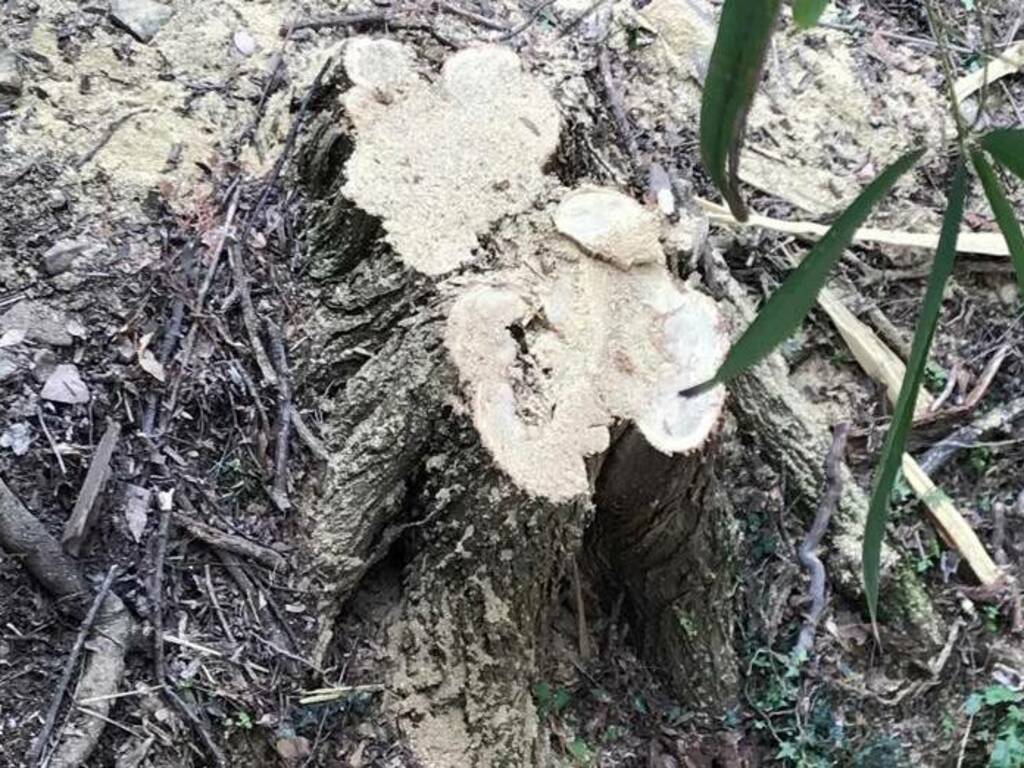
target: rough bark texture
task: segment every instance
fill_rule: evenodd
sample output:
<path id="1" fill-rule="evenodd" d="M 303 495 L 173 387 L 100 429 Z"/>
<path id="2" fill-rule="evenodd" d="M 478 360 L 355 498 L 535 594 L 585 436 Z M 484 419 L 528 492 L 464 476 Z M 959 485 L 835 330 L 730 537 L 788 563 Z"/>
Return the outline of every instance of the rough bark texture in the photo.
<path id="1" fill-rule="evenodd" d="M 316 127 L 305 155 L 308 187 L 319 200 L 311 206 L 312 272 L 321 286 L 319 308 L 306 329 L 317 354 L 306 377 L 326 393 L 324 434 L 333 456 L 320 480 L 307 496 L 317 577 L 324 585 L 323 625 L 316 656 L 319 661 L 331 651 L 333 621 L 371 567 L 389 553 L 400 552 L 402 593 L 386 615 L 390 667 L 385 673 L 387 705 L 418 758 L 430 766 L 520 766 L 544 764 L 544 742 L 530 690 L 541 675 L 553 599 L 594 515 L 594 504 L 585 496 L 560 504 L 529 497 L 497 469 L 475 430 L 459 393 L 458 375 L 442 341 L 447 307 L 433 280 L 406 268 L 379 238 L 380 226 L 340 196 L 344 161 L 351 146 L 336 114 Z M 644 563 L 636 558 L 620 575 L 635 613 L 635 631 L 647 656 L 670 671 L 670 678 L 687 700 L 720 712 L 735 690 L 729 637 L 728 578 L 713 575 L 728 560 L 717 517 L 725 507 L 711 503 L 710 475 L 698 455 L 685 459 L 664 457 L 629 434 L 609 455 L 597 485 L 603 525 L 594 538 L 597 552 L 615 539 L 651 563 L 651 580 L 644 584 Z M 642 496 L 634 498 L 635 481 L 626 477 L 638 460 L 643 465 Z M 645 536 L 645 525 L 655 526 L 656 540 Z"/>
<path id="2" fill-rule="evenodd" d="M 587 535 L 589 549 L 612 595 L 624 589 L 640 654 L 668 677 L 674 689 L 709 717 L 720 717 L 736 703 L 737 662 L 732 643 L 734 616 L 731 596 L 734 586 L 731 552 L 737 534 L 732 525 L 732 513 L 713 470 L 712 451 L 672 457 L 654 450 L 635 427 L 628 427 L 611 448 L 598 477 L 595 496 L 597 516 Z"/>

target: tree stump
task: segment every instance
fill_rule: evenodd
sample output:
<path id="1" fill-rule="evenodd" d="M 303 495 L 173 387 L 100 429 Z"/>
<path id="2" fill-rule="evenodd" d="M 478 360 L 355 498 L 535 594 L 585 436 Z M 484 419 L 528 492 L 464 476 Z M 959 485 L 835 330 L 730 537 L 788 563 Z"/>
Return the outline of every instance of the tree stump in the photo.
<path id="1" fill-rule="evenodd" d="M 318 484 L 306 495 L 315 575 L 324 586 L 317 660 L 330 653 L 334 621 L 375 563 L 399 551 L 402 590 L 387 612 L 386 704 L 419 760 L 430 766 L 524 766 L 544 763 L 544 739 L 531 693 L 544 665 L 553 595 L 587 540 L 585 560 L 597 583 L 625 592 L 638 648 L 690 701 L 712 713 L 722 713 L 736 695 L 730 637 L 727 506 L 716 500 L 707 440 L 717 427 L 725 396 L 721 388 L 684 400 L 677 392 L 709 377 L 724 355 L 728 337 L 713 301 L 669 275 L 653 215 L 618 190 L 590 187 L 567 191 L 547 169 L 559 143 L 561 118 L 553 100 L 508 48 L 481 45 L 452 55 L 432 82 L 420 74 L 412 51 L 390 40 L 349 40 L 334 80 L 340 92 L 336 111 L 321 116 L 305 147 L 302 173 L 311 196 L 310 245 L 322 299 L 305 326 L 314 353 L 305 379 L 324 391 L 325 437 L 333 455 Z"/>

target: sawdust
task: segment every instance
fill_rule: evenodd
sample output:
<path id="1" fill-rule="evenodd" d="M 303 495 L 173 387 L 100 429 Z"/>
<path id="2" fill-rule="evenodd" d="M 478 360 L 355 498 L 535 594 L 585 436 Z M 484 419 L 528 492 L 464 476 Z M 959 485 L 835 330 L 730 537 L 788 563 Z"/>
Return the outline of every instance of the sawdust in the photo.
<path id="1" fill-rule="evenodd" d="M 590 256 L 538 219 L 506 236 L 524 266 L 489 275 L 468 290 L 461 288 L 449 315 L 446 342 L 468 391 L 480 439 L 511 478 L 528 492 L 560 501 L 590 492 L 583 458 L 607 449 L 610 427 L 619 419 L 634 420 L 654 447 L 666 453 L 681 453 L 700 447 L 715 424 L 725 399 L 722 387 L 689 400 L 678 396 L 679 390 L 710 378 L 725 353 L 726 333 L 713 301 L 674 282 L 665 268 L 663 255 L 656 263 L 639 263 L 627 269 Z M 628 233 L 632 242 L 657 242 L 656 222 L 645 216 L 634 220 L 640 233 Z M 562 221 L 580 193 L 571 193 L 551 214 Z M 609 206 L 609 215 L 624 208 L 617 203 Z M 603 189 L 605 198 L 622 194 Z"/>
<path id="2" fill-rule="evenodd" d="M 548 184 L 541 169 L 556 149 L 561 121 L 554 102 L 534 78 L 524 74 L 519 58 L 509 49 L 493 45 L 468 48 L 447 59 L 438 84 L 430 84 L 413 74 L 410 64 L 394 53 L 396 43 L 379 41 L 368 44 L 357 40 L 346 54 L 346 63 L 351 69 L 360 56 L 377 56 L 377 48 L 388 47 L 378 56 L 391 62 L 387 68 L 356 66 L 365 84 L 356 84 L 346 97 L 347 111 L 356 128 L 357 146 L 347 165 L 344 193 L 365 210 L 382 217 L 389 240 L 406 263 L 427 274 L 442 274 L 468 261 L 478 244 L 477 236 L 502 216 L 513 215 L 531 206 Z M 410 134 L 418 137 L 415 145 L 409 142 Z"/>
<path id="3" fill-rule="evenodd" d="M 16 116 L 5 135 L 12 156 L 59 160 L 65 183 L 80 187 L 98 181 L 107 185 L 109 197 L 82 195 L 82 205 L 110 207 L 133 215 L 151 191 L 157 189 L 168 202 L 182 207 L 205 192 L 206 168 L 217 167 L 228 154 L 231 143 L 253 119 L 267 65 L 282 46 L 278 31 L 287 14 L 285 6 L 234 0 L 177 2 L 174 13 L 148 45 L 137 42 L 129 33 L 101 20 L 71 45 L 61 43 L 62 19 L 82 17 L 79 4 L 65 0 L 42 0 L 41 18 L 20 50 L 31 53 L 32 70 L 27 80 L 31 83 L 16 106 Z M 257 175 L 266 170 L 288 128 L 290 92 L 287 88 L 271 97 L 253 147 L 247 145 L 240 158 L 245 169 Z M 293 45 L 288 54 L 294 86 L 305 87 L 326 52 L 320 50 L 302 51 Z M 233 43 L 237 31 L 244 30 L 256 45 L 251 55 L 244 55 Z"/>
<path id="4" fill-rule="evenodd" d="M 747 138 L 739 172 L 745 182 L 817 216 L 841 211 L 881 169 L 915 146 L 941 147 L 948 120 L 942 95 L 929 82 L 931 59 L 922 59 L 913 75 L 891 66 L 876 80 L 856 58 L 852 39 L 842 32 L 821 28 L 809 32 L 795 31 L 787 20 L 785 33 L 776 36 L 766 64 L 767 74 L 749 116 Z M 626 98 L 641 127 L 653 129 L 660 122 L 684 124 L 695 122 L 699 113 L 701 88 L 714 36 L 714 8 L 708 0 L 656 0 L 637 18 L 657 35 L 656 43 L 645 48 L 641 56 L 652 76 L 633 79 Z M 909 176 L 902 185 L 913 184 Z"/>

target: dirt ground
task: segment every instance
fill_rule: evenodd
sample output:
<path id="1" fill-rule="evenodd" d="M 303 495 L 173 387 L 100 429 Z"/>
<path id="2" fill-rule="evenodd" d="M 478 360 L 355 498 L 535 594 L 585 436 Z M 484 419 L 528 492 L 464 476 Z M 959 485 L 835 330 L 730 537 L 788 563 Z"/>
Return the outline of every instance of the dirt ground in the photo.
<path id="1" fill-rule="evenodd" d="M 421 72 L 434 72 L 449 51 L 520 30 L 508 41 L 564 109 L 560 180 L 621 184 L 656 210 L 658 186 L 636 166 L 661 169 L 678 200 L 715 197 L 697 160 L 700 67 L 683 55 L 704 32 L 678 23 L 687 0 L 605 4 L 563 0 L 526 8 L 493 2 L 343 7 L 327 2 L 179 0 L 148 43 L 100 5 L 56 0 L 6 0 L 0 14 L 0 477 L 59 540 L 110 422 L 122 427 L 92 528 L 75 560 L 93 588 L 117 565 L 112 587 L 141 629 L 103 735 L 87 766 L 210 765 L 199 730 L 211 735 L 237 765 L 416 766 L 395 723 L 383 716 L 379 669 L 389 661 L 380 607 L 401 578 L 400 554 L 378 563 L 343 613 L 323 666 L 311 662 L 323 576 L 306 559 L 309 524 L 299 501 L 320 470 L 319 426 L 346 371 L 324 372 L 304 323 L 332 289 L 306 237 L 306 189 L 294 180 L 298 157 L 344 39 L 357 34 L 406 40 L 419 52 Z M 980 590 L 905 488 L 890 537 L 925 583 L 949 633 L 933 648 L 883 627 L 883 653 L 874 643 L 861 605 L 832 594 L 809 664 L 794 665 L 789 655 L 805 610 L 805 577 L 794 554 L 810 518 L 743 419 L 723 451 L 733 503 L 741 513 L 737 592 L 746 608 L 736 634 L 744 697 L 735 709 L 711 724 L 664 689 L 661 675 L 638 660 L 621 617 L 586 597 L 598 655 L 580 661 L 572 648 L 577 616 L 570 582 L 558 596 L 553 633 L 560 653 L 532 693 L 559 764 L 615 766 L 1024 765 L 1024 651 L 1018 594 Z M 825 29 L 781 35 L 750 130 L 746 179 L 755 211 L 777 219 L 827 221 L 886 163 L 919 140 L 936 149 L 949 135 L 940 88 L 943 76 L 916 2 L 840 2 Z M 948 290 L 926 384 L 947 411 L 914 433 L 914 456 L 974 418 L 1024 397 L 1021 311 L 1008 258 L 965 253 Z M 0 766 L 22 766 L 56 688 L 81 625 L 28 575 L 19 558 L 0 552 Z M 1009 576 L 1016 576 L 1024 553 L 1023 423 L 1009 418 L 932 475 Z M 793 382 L 835 422 L 852 423 L 848 464 L 867 489 L 890 411 L 881 387 L 866 376 L 825 314 L 817 310 L 784 351 Z M 833 285 L 848 307 L 896 347 L 910 340 L 930 252 L 860 245 L 850 250 Z M 776 287 L 803 241 L 770 230 L 711 227 L 709 242 L 756 301 Z M 872 220 L 890 230 L 935 231 L 942 211 L 943 172 L 935 151 Z M 984 121 L 995 127 L 1020 125 L 1024 77 L 1018 73 L 990 87 Z M 260 546 L 255 556 L 212 544 L 180 520 L 161 530 L 172 492 L 189 515 Z M 964 3 L 949 1 L 962 75 L 978 67 L 980 29 Z M 166 674 L 203 722 L 198 730 L 159 695 L 153 635 L 162 632 Z M 992 215 L 977 188 L 969 199 L 967 223 L 976 232 L 994 232 Z M 1019 31 L 1022 11 L 1009 1 L 992 13 L 997 40 Z M 597 61 L 604 55 L 631 131 L 623 137 Z M 1001 362 L 979 402 L 961 408 L 993 359 Z M 341 13 L 370 13 L 363 24 L 304 24 Z M 225 242 L 249 241 L 247 261 L 225 257 Z M 159 612 L 153 589 L 157 561 L 164 564 Z M 677 257 L 676 272 L 693 277 L 698 267 Z M 606 165 L 581 165 L 582 156 L 601 157 Z M 310 689 L 336 689 L 310 701 Z M 699 215 L 686 201 L 682 220 Z M 1024 189 L 1013 200 L 1024 214 Z"/>

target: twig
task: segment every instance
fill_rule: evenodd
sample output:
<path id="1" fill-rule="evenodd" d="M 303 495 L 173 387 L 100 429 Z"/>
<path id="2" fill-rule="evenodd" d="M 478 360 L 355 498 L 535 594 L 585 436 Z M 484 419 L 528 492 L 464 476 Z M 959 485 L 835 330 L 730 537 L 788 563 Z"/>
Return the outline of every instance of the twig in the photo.
<path id="1" fill-rule="evenodd" d="M 847 423 L 840 423 L 835 427 L 832 444 L 824 462 L 825 486 L 812 524 L 798 550 L 798 559 L 810 576 L 808 591 L 811 602 L 793 652 L 794 657 L 801 659 L 807 657 L 813 647 L 816 629 L 825 605 L 826 571 L 817 553 L 817 549 L 837 506 L 842 492 L 843 480 L 841 469 L 849 427 Z"/>
<path id="2" fill-rule="evenodd" d="M 458 16 L 490 29 L 505 32 L 508 30 L 507 25 L 493 19 L 459 7 L 451 3 L 442 0 L 438 3 L 438 7 L 445 12 Z"/>
<path id="3" fill-rule="evenodd" d="M 306 423 L 298 409 L 293 405 L 291 412 L 291 421 L 297 434 L 315 456 L 322 461 L 329 462 L 331 457 L 330 453 L 324 444 Z"/>
<path id="4" fill-rule="evenodd" d="M 578 642 L 580 660 L 588 660 L 591 654 L 589 633 L 582 591 L 582 581 L 576 557 L 570 555 L 573 580 L 574 597 L 576 605 Z"/>
<path id="5" fill-rule="evenodd" d="M 392 12 L 371 12 L 344 14 L 316 19 L 309 19 L 282 26 L 279 33 L 283 36 L 298 30 L 311 30 L 316 31 L 327 28 L 335 28 L 368 24 L 380 24 L 392 21 Z"/>
<path id="6" fill-rule="evenodd" d="M 62 475 L 67 475 L 66 467 L 61 454 L 47 425 L 41 408 L 37 405 L 37 417 L 43 432 L 47 440 L 48 444 L 57 460 Z"/>
<path id="7" fill-rule="evenodd" d="M 738 223 L 724 207 L 701 198 L 695 198 L 695 203 L 704 210 L 711 222 L 721 225 L 761 228 L 792 235 L 814 241 L 824 236 L 829 227 L 814 222 L 781 220 L 752 213 L 746 222 Z M 852 239 L 853 243 L 872 243 L 902 247 L 926 249 L 934 251 L 938 246 L 939 233 L 933 233 L 896 231 L 867 227 L 857 229 Z M 998 232 L 961 232 L 957 239 L 957 252 L 1009 257 L 1009 250 L 1003 235 Z"/>
<path id="8" fill-rule="evenodd" d="M 953 431 L 952 433 L 929 449 L 918 462 L 926 473 L 933 474 L 951 460 L 959 450 L 971 447 L 986 434 L 1004 427 L 1019 418 L 1024 412 L 1024 397 L 1019 397 L 1002 404 L 983 414 L 970 423 Z"/>
<path id="9" fill-rule="evenodd" d="M 60 608 L 80 618 L 86 614 L 88 606 L 87 597 L 89 591 L 74 562 L 66 555 L 58 542 L 46 529 L 36 516 L 27 510 L 2 479 L 0 479 L 0 547 L 18 558 L 37 581 L 58 600 Z"/>
<path id="10" fill-rule="evenodd" d="M 210 565 L 206 563 L 205 568 L 205 587 L 216 614 L 227 639 L 232 645 L 236 645 L 237 642 L 223 612 L 212 581 Z"/>
<path id="11" fill-rule="evenodd" d="M 205 301 L 211 287 L 220 259 L 237 211 L 240 193 L 240 184 L 236 181 L 217 243 L 210 255 L 209 263 L 204 277 L 190 310 L 192 325 L 183 345 L 180 363 L 175 381 L 172 387 L 165 412 L 166 416 L 161 428 L 165 430 L 169 420 L 173 418 L 180 386 L 191 360 L 199 329 L 198 320 L 204 309 Z"/>
<path id="12" fill-rule="evenodd" d="M 289 371 L 284 343 L 280 328 L 273 322 L 268 319 L 266 325 L 274 364 L 277 372 L 279 405 L 278 412 L 277 433 L 275 439 L 275 469 L 273 483 L 269 496 L 280 511 L 288 511 L 291 507 L 288 490 L 288 466 L 289 444 L 291 429 L 291 415 L 293 410 Z"/>
<path id="13" fill-rule="evenodd" d="M 105 598 L 110 588 L 117 570 L 117 565 L 111 566 L 82 623 L 60 677 L 53 697 L 44 719 L 43 725 L 27 756 L 30 764 L 41 765 L 44 752 L 47 748 L 62 703 L 83 648 Z"/>
<path id="14" fill-rule="evenodd" d="M 605 92 L 619 136 L 625 146 L 631 167 L 633 183 L 642 186 L 644 176 L 642 172 L 643 164 L 635 134 L 630 125 L 628 117 L 620 95 L 613 79 L 610 66 L 608 48 L 603 46 L 598 56 L 598 66 Z"/>
<path id="15" fill-rule="evenodd" d="M 212 546 L 251 559 L 273 570 L 280 570 L 286 566 L 285 558 L 274 550 L 237 535 L 222 531 L 198 519 L 196 510 L 186 495 L 182 494 L 178 499 L 179 503 L 189 511 L 189 515 L 177 509 L 172 513 L 175 521 L 186 529 L 191 535 Z"/>
<path id="16" fill-rule="evenodd" d="M 556 0 L 544 0 L 537 4 L 522 23 L 509 30 L 507 33 L 490 39 L 493 42 L 505 42 L 519 35 L 529 27 L 536 22 L 542 12 L 556 2 Z"/>
<path id="17" fill-rule="evenodd" d="M 118 118 L 111 123 L 104 132 L 97 143 L 79 159 L 72 164 L 76 170 L 81 168 L 93 158 L 110 141 L 121 126 L 133 117 L 145 112 L 152 111 L 147 107 L 133 110 Z"/>
<path id="18" fill-rule="evenodd" d="M 98 444 L 81 487 L 72 512 L 64 527 L 62 542 L 67 551 L 77 557 L 84 542 L 95 521 L 96 502 L 110 474 L 110 463 L 119 439 L 121 427 L 118 422 L 111 420 Z"/>
<path id="19" fill-rule="evenodd" d="M 228 253 L 236 287 L 238 291 L 241 305 L 243 322 L 247 332 L 254 357 L 259 368 L 265 385 L 277 385 L 277 377 L 259 335 L 259 321 L 252 300 L 249 288 L 250 276 L 246 270 L 239 247 L 229 246 Z"/>

